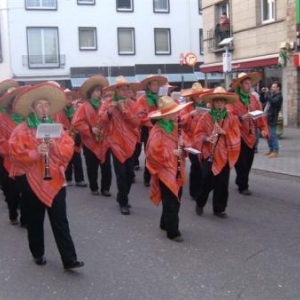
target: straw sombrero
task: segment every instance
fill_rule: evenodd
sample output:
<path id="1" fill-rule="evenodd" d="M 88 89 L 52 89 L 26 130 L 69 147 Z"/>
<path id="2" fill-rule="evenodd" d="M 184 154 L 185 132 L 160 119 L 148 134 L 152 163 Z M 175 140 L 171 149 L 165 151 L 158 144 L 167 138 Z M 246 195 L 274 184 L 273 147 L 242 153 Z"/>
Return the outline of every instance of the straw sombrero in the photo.
<path id="1" fill-rule="evenodd" d="M 90 89 L 96 86 L 100 86 L 103 88 L 109 86 L 109 82 L 107 78 L 102 75 L 94 75 L 87 79 L 82 85 L 80 89 L 80 91 L 86 98 L 87 96 L 87 94 Z"/>
<path id="2" fill-rule="evenodd" d="M 182 104 L 178 104 L 175 100 L 168 96 L 163 96 L 158 99 L 158 110 L 152 112 L 148 114 L 148 117 L 151 118 L 159 118 L 175 113 L 188 106 L 192 104 L 192 102 L 190 102 Z"/>
<path id="3" fill-rule="evenodd" d="M 194 82 L 191 88 L 182 90 L 181 95 L 181 96 L 185 97 L 197 95 L 200 95 L 207 92 L 211 91 L 211 89 L 203 88 L 201 84 L 197 82 Z"/>
<path id="4" fill-rule="evenodd" d="M 141 88 L 142 89 L 146 89 L 148 84 L 153 81 L 159 82 L 158 83 L 159 87 L 166 85 L 168 82 L 167 78 L 163 76 L 159 75 L 150 75 L 145 78 L 145 79 L 140 82 Z"/>
<path id="5" fill-rule="evenodd" d="M 27 89 L 31 86 L 28 85 L 26 86 L 12 87 L 8 89 L 8 90 L 0 100 L 0 107 L 6 108 L 13 102 L 17 95 L 26 89 Z"/>
<path id="6" fill-rule="evenodd" d="M 19 86 L 18 82 L 12 79 L 8 79 L 6 80 L 5 80 L 1 82 L 0 83 L 0 97 L 2 97 L 6 92 L 9 88 L 13 87 L 17 87 Z"/>
<path id="7" fill-rule="evenodd" d="M 250 79 L 253 86 L 257 84 L 262 78 L 262 74 L 258 72 L 247 73 L 243 72 L 238 74 L 238 78 L 234 80 L 231 84 L 232 88 L 235 89 L 238 87 L 241 82 L 242 81 L 246 79 Z"/>
<path id="8" fill-rule="evenodd" d="M 72 91 L 69 89 L 65 89 L 64 92 L 65 93 L 67 97 L 71 97 L 72 101 L 77 100 L 81 98 L 80 95 L 81 94 L 77 91 Z"/>
<path id="9" fill-rule="evenodd" d="M 128 82 L 124 76 L 118 76 L 117 78 L 116 76 L 116 81 L 114 85 L 111 85 L 105 88 L 104 90 L 105 92 L 110 91 L 114 91 L 118 88 L 122 86 L 128 86 L 134 90 L 136 90 L 136 91 L 141 89 L 141 85 L 138 83 L 132 83 Z"/>
<path id="10" fill-rule="evenodd" d="M 201 96 L 202 101 L 207 103 L 210 102 L 211 102 L 216 99 L 224 99 L 226 102 L 226 104 L 233 103 L 237 101 L 238 100 L 238 96 L 236 93 L 226 92 L 226 90 L 222 87 L 216 87 L 213 91 L 213 92 L 206 93 Z"/>
<path id="11" fill-rule="evenodd" d="M 66 103 L 66 97 L 64 91 L 60 88 L 50 83 L 42 83 L 37 85 L 30 87 L 21 92 L 16 98 L 14 102 L 13 109 L 15 112 L 26 117 L 32 112 L 32 106 L 35 101 L 42 99 L 48 100 L 50 104 L 49 113 L 51 115 L 61 110 L 65 107 Z"/>

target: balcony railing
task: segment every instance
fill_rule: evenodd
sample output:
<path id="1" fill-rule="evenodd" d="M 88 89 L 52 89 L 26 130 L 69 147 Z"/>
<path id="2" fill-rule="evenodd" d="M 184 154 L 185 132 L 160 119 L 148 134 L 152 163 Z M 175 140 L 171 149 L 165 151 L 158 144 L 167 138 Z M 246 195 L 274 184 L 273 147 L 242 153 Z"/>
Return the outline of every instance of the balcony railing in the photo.
<path id="1" fill-rule="evenodd" d="M 224 39 L 232 36 L 230 31 L 221 32 L 216 30 L 217 29 L 212 29 L 207 32 L 207 37 L 208 51 L 211 52 L 215 53 L 219 52 L 223 52 L 224 50 L 223 46 L 219 46 L 219 43 Z M 229 46 L 229 50 L 232 51 L 234 50 L 234 46 L 232 41 Z"/>
<path id="2" fill-rule="evenodd" d="M 38 68 L 59 68 L 65 65 L 65 55 L 22 55 L 23 66 L 28 66 L 28 68 L 33 68 L 31 69 Z"/>

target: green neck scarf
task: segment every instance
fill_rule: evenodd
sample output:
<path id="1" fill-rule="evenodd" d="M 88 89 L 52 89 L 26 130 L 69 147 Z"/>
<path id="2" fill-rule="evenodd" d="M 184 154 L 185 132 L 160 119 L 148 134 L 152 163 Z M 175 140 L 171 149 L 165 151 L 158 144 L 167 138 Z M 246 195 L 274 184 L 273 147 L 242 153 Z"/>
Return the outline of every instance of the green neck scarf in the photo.
<path id="1" fill-rule="evenodd" d="M 219 122 L 219 120 L 224 119 L 226 118 L 227 114 L 226 108 L 223 108 L 223 109 L 220 113 L 219 110 L 215 108 L 211 108 L 211 109 L 210 113 L 212 117 L 214 122 Z"/>
<path id="2" fill-rule="evenodd" d="M 156 93 L 153 93 L 148 90 L 147 89 L 146 94 L 147 102 L 150 107 L 157 106 L 157 101 L 159 97 L 160 96 Z"/>
<path id="3" fill-rule="evenodd" d="M 27 118 L 27 123 L 29 128 L 36 128 L 42 123 L 43 123 L 41 119 L 37 117 L 34 113 L 30 113 Z M 49 116 L 46 123 L 54 123 L 53 119 L 50 117 Z"/>
<path id="4" fill-rule="evenodd" d="M 74 114 L 74 110 L 73 106 L 66 106 L 64 109 L 64 111 L 68 119 L 71 120 Z"/>
<path id="5" fill-rule="evenodd" d="M 159 126 L 163 128 L 164 131 L 168 134 L 172 133 L 172 132 L 174 128 L 174 121 L 170 120 L 160 119 L 161 120 L 157 120 L 159 121 L 157 122 Z"/>
<path id="6" fill-rule="evenodd" d="M 7 109 L 8 108 L 2 107 L 0 110 L 2 111 L 0 112 L 7 114 L 13 122 L 17 125 L 21 124 L 24 120 L 25 119 L 22 115 L 15 113 L 9 113 Z"/>
<path id="7" fill-rule="evenodd" d="M 100 100 L 91 98 L 88 100 L 90 104 L 91 104 L 94 109 L 94 110 L 98 111 L 100 104 Z"/>
<path id="8" fill-rule="evenodd" d="M 196 108 L 197 107 L 206 107 L 206 103 L 201 102 L 203 103 L 193 102 L 193 106 Z"/>
<path id="9" fill-rule="evenodd" d="M 244 105 L 249 105 L 249 103 L 250 95 L 248 94 L 243 92 L 239 86 L 236 91 L 236 92 L 240 97 L 241 100 Z"/>
<path id="10" fill-rule="evenodd" d="M 119 96 L 116 94 L 115 94 L 113 98 L 113 101 L 118 102 L 118 101 L 122 101 L 126 99 L 126 97 L 123 98 Z"/>

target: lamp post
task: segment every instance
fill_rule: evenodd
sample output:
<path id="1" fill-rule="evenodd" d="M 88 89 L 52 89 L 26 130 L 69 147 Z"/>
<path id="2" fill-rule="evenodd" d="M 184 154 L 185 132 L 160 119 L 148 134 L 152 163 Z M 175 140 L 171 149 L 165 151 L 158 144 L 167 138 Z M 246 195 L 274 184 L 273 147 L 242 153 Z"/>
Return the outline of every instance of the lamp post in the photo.
<path id="1" fill-rule="evenodd" d="M 223 54 L 223 72 L 225 75 L 225 86 L 226 90 L 228 90 L 230 85 L 231 79 L 230 72 L 231 74 L 232 68 L 231 60 L 232 56 L 231 53 L 229 51 L 229 46 L 233 39 L 234 39 L 233 37 L 229 37 L 222 40 L 219 44 L 219 46 L 224 46 L 225 51 Z"/>

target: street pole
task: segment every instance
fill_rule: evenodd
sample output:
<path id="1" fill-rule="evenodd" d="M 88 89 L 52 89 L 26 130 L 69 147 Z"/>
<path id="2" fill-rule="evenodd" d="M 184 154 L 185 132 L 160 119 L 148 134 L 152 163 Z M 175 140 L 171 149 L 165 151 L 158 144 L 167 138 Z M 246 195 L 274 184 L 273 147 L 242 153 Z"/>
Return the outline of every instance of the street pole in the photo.
<path id="1" fill-rule="evenodd" d="M 227 68 L 223 71 L 225 71 L 225 86 L 226 90 L 228 90 L 231 82 L 231 78 L 230 74 L 231 70 L 231 59 L 229 57 L 229 45 L 225 45 L 225 50 L 226 62 Z"/>

